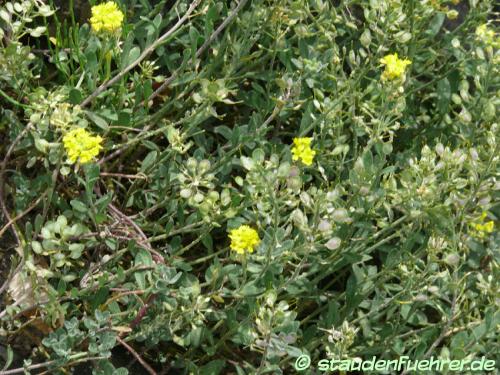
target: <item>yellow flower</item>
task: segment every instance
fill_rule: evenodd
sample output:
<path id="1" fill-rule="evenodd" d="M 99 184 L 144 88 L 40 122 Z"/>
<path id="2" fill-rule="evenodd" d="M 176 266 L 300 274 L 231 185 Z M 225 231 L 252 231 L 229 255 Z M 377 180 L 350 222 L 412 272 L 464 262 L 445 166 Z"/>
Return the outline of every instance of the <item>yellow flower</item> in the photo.
<path id="1" fill-rule="evenodd" d="M 90 19 L 91 26 L 94 31 L 98 32 L 102 31 L 110 33 L 114 32 L 120 28 L 124 19 L 124 15 L 118 7 L 116 3 L 112 1 L 108 1 L 108 2 L 97 5 L 91 8 L 92 15 Z"/>
<path id="2" fill-rule="evenodd" d="M 293 142 L 294 144 L 291 151 L 293 155 L 292 158 L 293 160 L 297 160 L 301 159 L 304 164 L 308 166 L 312 164 L 315 154 L 316 156 L 316 151 L 312 150 L 310 146 L 312 138 L 306 137 L 301 138 L 294 138 Z"/>
<path id="3" fill-rule="evenodd" d="M 477 27 L 475 33 L 479 40 L 480 40 L 487 45 L 489 45 L 493 47 L 499 47 L 500 45 L 500 39 L 499 37 L 495 38 L 495 32 L 492 30 L 488 28 L 486 24 L 484 24 Z"/>
<path id="4" fill-rule="evenodd" d="M 380 60 L 381 63 L 385 65 L 385 69 L 382 75 L 382 80 L 391 80 L 403 77 L 405 72 L 406 66 L 411 64 L 411 61 L 407 59 L 399 59 L 397 53 L 387 55 Z"/>
<path id="5" fill-rule="evenodd" d="M 477 231 L 482 232 L 488 233 L 492 233 L 494 228 L 494 223 L 493 221 L 489 221 L 485 223 L 484 224 L 478 223 L 474 225 L 474 227 Z"/>
<path id="6" fill-rule="evenodd" d="M 244 254 L 246 251 L 250 253 L 254 251 L 255 247 L 260 243 L 260 239 L 258 235 L 257 231 L 247 225 L 242 225 L 236 229 L 231 230 L 229 236 L 231 240 L 230 248 L 240 254 Z"/>
<path id="7" fill-rule="evenodd" d="M 472 228 L 475 230 L 475 235 L 479 238 L 483 238 L 488 234 L 493 232 L 494 230 L 494 221 L 489 220 L 491 221 L 484 222 L 487 216 L 487 212 L 483 212 L 479 219 L 475 222 L 471 223 Z"/>
<path id="8" fill-rule="evenodd" d="M 103 139 L 99 136 L 93 136 L 83 128 L 75 128 L 64 135 L 63 139 L 63 143 L 71 163 L 75 163 L 77 160 L 83 164 L 87 163 L 97 156 L 102 148 L 101 143 Z"/>

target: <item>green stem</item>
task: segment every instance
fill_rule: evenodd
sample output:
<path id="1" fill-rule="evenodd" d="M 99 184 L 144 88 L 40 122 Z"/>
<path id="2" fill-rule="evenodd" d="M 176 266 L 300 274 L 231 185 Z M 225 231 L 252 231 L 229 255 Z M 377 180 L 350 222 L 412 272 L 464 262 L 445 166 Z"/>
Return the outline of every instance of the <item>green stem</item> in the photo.
<path id="1" fill-rule="evenodd" d="M 1 89 L 0 90 L 0 95 L 5 98 L 8 102 L 14 105 L 22 108 L 25 109 L 33 108 L 33 107 L 21 103 L 12 98 L 5 92 Z"/>

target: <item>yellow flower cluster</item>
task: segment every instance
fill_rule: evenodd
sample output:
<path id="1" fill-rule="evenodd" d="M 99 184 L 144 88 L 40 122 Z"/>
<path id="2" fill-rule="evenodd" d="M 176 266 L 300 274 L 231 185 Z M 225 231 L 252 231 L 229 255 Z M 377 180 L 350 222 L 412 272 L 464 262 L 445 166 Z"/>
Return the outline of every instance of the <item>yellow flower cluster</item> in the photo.
<path id="1" fill-rule="evenodd" d="M 75 128 L 64 135 L 63 139 L 63 143 L 71 163 L 74 163 L 78 161 L 83 164 L 87 163 L 97 156 L 102 148 L 101 144 L 103 140 L 100 136 L 93 136 L 83 128 Z"/>
<path id="2" fill-rule="evenodd" d="M 247 225 L 242 225 L 236 229 L 231 230 L 229 236 L 231 240 L 230 248 L 235 251 L 239 254 L 243 254 L 246 252 L 252 253 L 258 245 L 260 241 L 257 231 Z"/>
<path id="3" fill-rule="evenodd" d="M 294 144 L 291 151 L 293 155 L 292 158 L 294 160 L 302 160 L 303 163 L 308 166 L 312 164 L 316 151 L 312 150 L 310 146 L 312 138 L 306 137 L 300 138 L 294 138 L 293 142 Z"/>
<path id="4" fill-rule="evenodd" d="M 230 248 L 239 254 L 252 253 L 261 241 L 256 230 L 247 225 L 241 225 L 241 226 L 230 231 L 229 237 L 231 241 Z M 298 137 L 293 140 L 294 145 L 292 148 L 293 160 L 301 160 L 306 165 L 311 165 L 316 154 L 316 151 L 312 150 L 311 147 L 312 138 L 306 137 Z"/>
<path id="5" fill-rule="evenodd" d="M 500 37 L 495 37 L 495 32 L 491 29 L 488 28 L 486 24 L 484 24 L 477 27 L 475 33 L 479 40 L 480 39 L 485 44 L 496 48 L 500 46 Z"/>
<path id="6" fill-rule="evenodd" d="M 491 221 L 484 222 L 487 216 L 487 212 L 483 212 L 481 216 L 477 222 L 471 224 L 472 227 L 476 233 L 477 237 L 482 238 L 484 238 L 486 234 L 492 233 L 494 229 L 494 221 L 489 220 Z"/>
<path id="7" fill-rule="evenodd" d="M 399 59 L 397 53 L 387 55 L 380 60 L 381 63 L 385 65 L 385 69 L 382 75 L 382 80 L 390 80 L 397 79 L 403 77 L 406 69 L 406 66 L 411 64 L 411 61 L 407 59 Z"/>
<path id="8" fill-rule="evenodd" d="M 112 33 L 116 31 L 121 27 L 124 17 L 124 15 L 118 7 L 116 3 L 112 1 L 108 1 L 108 2 L 97 5 L 91 8 L 92 15 L 90 21 L 92 29 L 96 32 L 105 32 Z"/>

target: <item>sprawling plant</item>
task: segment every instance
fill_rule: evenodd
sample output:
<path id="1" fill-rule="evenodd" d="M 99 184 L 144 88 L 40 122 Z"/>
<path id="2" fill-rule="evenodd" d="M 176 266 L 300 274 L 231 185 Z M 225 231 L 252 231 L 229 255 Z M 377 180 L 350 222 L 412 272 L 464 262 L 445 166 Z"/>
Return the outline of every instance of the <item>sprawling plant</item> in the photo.
<path id="1" fill-rule="evenodd" d="M 498 361 L 499 295 L 499 125 L 498 120 L 500 43 L 493 1 L 307 0 L 246 0 L 221 2 L 214 0 L 139 0 L 72 2 L 17 0 L 0 4 L 0 258 L 0 357 L 6 361 L 1 374 L 41 371 L 67 373 L 88 365 L 95 374 L 125 374 L 140 371 L 127 365 L 132 360 L 149 373 L 228 374 L 294 374 L 296 358 L 307 355 L 312 359 L 310 374 L 320 359 L 395 359 L 403 355 L 413 358 L 472 359 L 484 356 Z"/>

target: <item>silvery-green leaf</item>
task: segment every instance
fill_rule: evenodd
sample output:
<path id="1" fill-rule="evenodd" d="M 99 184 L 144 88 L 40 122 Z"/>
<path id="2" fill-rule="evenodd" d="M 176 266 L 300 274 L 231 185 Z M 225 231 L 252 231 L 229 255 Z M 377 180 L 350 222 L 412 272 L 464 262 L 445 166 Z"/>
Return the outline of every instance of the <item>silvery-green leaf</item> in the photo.
<path id="1" fill-rule="evenodd" d="M 37 241 L 33 241 L 31 244 L 33 251 L 38 254 L 42 254 L 43 250 L 42 245 Z"/>
<path id="2" fill-rule="evenodd" d="M 254 160 L 250 158 L 245 156 L 241 156 L 240 160 L 243 167 L 248 170 L 252 170 L 253 169 L 255 165 Z"/>
<path id="3" fill-rule="evenodd" d="M 340 247 L 341 243 L 341 239 L 337 237 L 334 237 L 330 239 L 325 245 L 329 250 L 334 250 Z"/>
<path id="4" fill-rule="evenodd" d="M 30 30 L 30 35 L 34 37 L 39 37 L 46 31 L 46 27 L 42 26 L 40 26 Z"/>
<path id="5" fill-rule="evenodd" d="M 192 193 L 191 189 L 187 188 L 183 188 L 185 189 L 181 189 L 180 194 L 181 197 L 186 199 L 190 197 L 192 194 Z"/>

